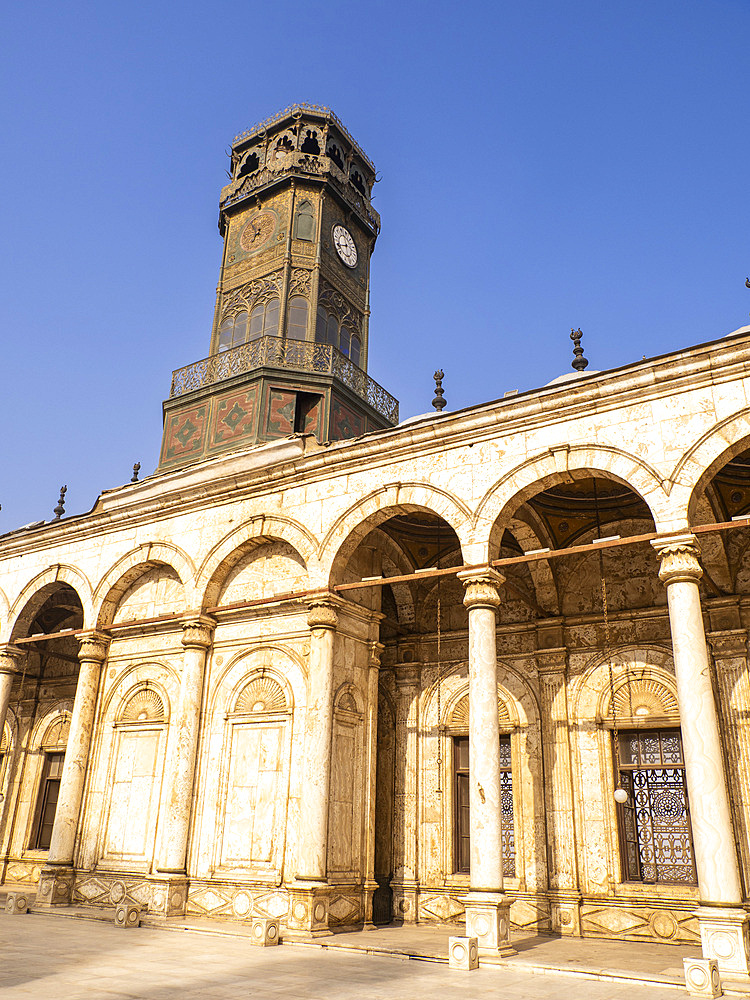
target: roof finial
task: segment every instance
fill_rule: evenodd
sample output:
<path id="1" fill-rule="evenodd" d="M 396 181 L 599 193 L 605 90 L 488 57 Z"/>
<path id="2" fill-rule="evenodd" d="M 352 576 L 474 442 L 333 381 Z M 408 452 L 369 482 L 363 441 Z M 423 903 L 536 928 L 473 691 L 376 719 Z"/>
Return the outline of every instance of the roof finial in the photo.
<path id="1" fill-rule="evenodd" d="M 132 483 L 138 482 L 138 475 L 141 465 L 138 461 L 133 466 L 133 474 L 130 481 Z"/>
<path id="2" fill-rule="evenodd" d="M 574 359 L 571 366 L 580 373 L 588 366 L 589 362 L 584 356 L 584 352 L 580 344 L 583 334 L 580 326 L 577 331 L 571 328 L 570 337 L 574 344 Z"/>
<path id="3" fill-rule="evenodd" d="M 444 372 L 441 370 L 437 370 L 433 377 L 436 383 L 435 396 L 432 401 L 432 406 L 440 413 L 446 405 L 446 401 L 444 398 L 444 391 L 442 385 L 442 380 L 444 377 Z"/>
<path id="4" fill-rule="evenodd" d="M 67 485 L 63 485 L 60 490 L 60 494 L 58 504 L 54 509 L 55 519 L 60 519 L 65 512 L 65 495 L 67 491 Z"/>

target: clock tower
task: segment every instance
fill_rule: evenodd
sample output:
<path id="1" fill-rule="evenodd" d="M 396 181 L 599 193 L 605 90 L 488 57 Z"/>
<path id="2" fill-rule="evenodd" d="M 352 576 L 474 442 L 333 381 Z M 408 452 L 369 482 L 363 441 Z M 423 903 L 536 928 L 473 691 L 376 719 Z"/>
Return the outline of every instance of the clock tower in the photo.
<path id="1" fill-rule="evenodd" d="M 175 469 L 220 454 L 298 433 L 312 433 L 321 443 L 353 437 L 398 423 L 398 402 L 367 375 L 370 259 L 380 227 L 379 216 L 370 203 L 376 168 L 329 108 L 297 104 L 237 136 L 232 144 L 230 180 L 220 195 L 219 227 L 224 248 L 208 357 L 174 372 L 170 397 L 164 404 L 164 432 L 159 469 Z"/>

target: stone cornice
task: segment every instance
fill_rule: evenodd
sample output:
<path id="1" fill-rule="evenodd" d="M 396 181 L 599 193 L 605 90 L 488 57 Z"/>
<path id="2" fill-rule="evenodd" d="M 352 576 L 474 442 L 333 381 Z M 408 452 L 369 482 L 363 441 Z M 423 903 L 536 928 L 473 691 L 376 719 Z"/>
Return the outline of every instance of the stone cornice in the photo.
<path id="1" fill-rule="evenodd" d="M 49 548 L 104 531 L 131 530 L 139 523 L 152 523 L 207 506 L 236 502 L 238 489 L 259 497 L 277 492 L 281 484 L 297 486 L 337 474 L 345 475 L 367 462 L 370 469 L 386 466 L 418 450 L 424 455 L 474 444 L 482 440 L 553 423 L 558 426 L 583 414 L 590 416 L 669 395 L 745 377 L 750 363 L 750 328 L 744 328 L 736 334 L 683 351 L 556 385 L 543 387 L 503 399 L 384 430 L 372 432 L 356 440 L 323 447 L 305 438 L 296 438 L 207 461 L 185 469 L 149 477 L 138 483 L 101 494 L 90 512 L 50 522 L 35 529 L 14 531 L 0 538 L 1 556 Z"/>

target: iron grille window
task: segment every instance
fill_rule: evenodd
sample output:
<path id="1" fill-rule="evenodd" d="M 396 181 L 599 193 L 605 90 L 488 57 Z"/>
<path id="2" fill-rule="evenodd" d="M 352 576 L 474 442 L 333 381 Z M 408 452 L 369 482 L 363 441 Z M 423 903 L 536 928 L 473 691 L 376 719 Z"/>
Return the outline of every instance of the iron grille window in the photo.
<path id="1" fill-rule="evenodd" d="M 453 751 L 454 775 L 454 864 L 456 872 L 470 872 L 470 819 L 469 796 L 469 737 L 455 737 Z M 503 870 L 504 876 L 515 876 L 515 846 L 513 816 L 513 798 L 510 736 L 500 736 L 501 827 Z"/>
<path id="2" fill-rule="evenodd" d="M 46 753 L 40 791 L 36 826 L 32 844 L 33 849 L 49 850 L 59 793 L 60 782 L 65 753 Z"/>
<path id="3" fill-rule="evenodd" d="M 623 874 L 624 881 L 697 885 L 680 729 L 666 730 L 627 731 L 619 733 L 620 783 L 628 794 L 628 801 L 618 806 Z"/>

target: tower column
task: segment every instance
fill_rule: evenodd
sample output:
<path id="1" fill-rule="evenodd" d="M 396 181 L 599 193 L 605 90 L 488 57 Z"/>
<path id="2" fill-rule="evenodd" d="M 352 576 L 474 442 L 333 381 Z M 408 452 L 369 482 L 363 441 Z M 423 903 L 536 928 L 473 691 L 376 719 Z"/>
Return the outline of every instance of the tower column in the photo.
<path id="1" fill-rule="evenodd" d="M 170 757 L 167 781 L 165 829 L 162 846 L 162 859 L 157 871 L 169 874 L 185 874 L 187 849 L 203 691 L 206 658 L 216 623 L 211 617 L 201 615 L 183 622 L 182 644 L 184 648 L 180 692 L 175 721 L 176 737 Z"/>
<path id="2" fill-rule="evenodd" d="M 693 839 L 701 905 L 697 912 L 704 956 L 716 959 L 722 972 L 747 976 L 749 972 L 748 914 L 741 907 L 743 898 L 723 762 L 716 708 L 710 673 L 698 584 L 702 575 L 697 540 L 691 533 L 679 537 L 651 542 L 661 560 L 659 576 L 666 586 Z"/>
<path id="3" fill-rule="evenodd" d="M 418 805 L 417 779 L 419 763 L 419 699 L 421 663 L 399 663 L 394 670 L 396 686 L 394 830 L 394 876 L 392 882 L 394 912 L 408 922 L 416 922 L 418 915 L 417 905 Z"/>
<path id="4" fill-rule="evenodd" d="M 328 899 L 327 876 L 328 828 L 333 716 L 333 673 L 335 637 L 338 620 L 336 612 L 328 597 L 322 596 L 309 605 L 308 624 L 310 631 L 309 680 L 306 720 L 303 792 L 301 799 L 298 853 L 298 869 L 294 886 L 290 887 L 290 907 L 289 926 L 291 930 L 315 935 L 328 932 Z"/>
<path id="5" fill-rule="evenodd" d="M 53 828 L 47 861 L 40 874 L 36 905 L 46 907 L 71 904 L 74 878 L 72 862 L 88 763 L 97 697 L 102 668 L 109 646 L 109 635 L 94 631 L 79 635 L 79 672 Z"/>
<path id="6" fill-rule="evenodd" d="M 381 658 L 384 647 L 380 642 L 372 641 L 370 645 L 368 680 L 366 727 L 367 751 L 366 794 L 365 883 L 365 927 L 374 927 L 372 910 L 373 896 L 378 887 L 375 877 L 375 829 L 377 778 L 378 703 L 379 693 L 379 677 Z"/>
<path id="7" fill-rule="evenodd" d="M 509 904 L 503 893 L 500 760 L 498 712 L 496 636 L 496 609 L 500 603 L 498 590 L 505 578 L 489 567 L 484 569 L 463 571 L 457 574 L 465 588 L 464 605 L 468 608 L 469 626 L 469 751 L 470 791 L 469 795 L 471 835 L 470 854 L 470 890 L 466 905 L 466 934 L 478 939 L 480 951 L 511 955 Z"/>

